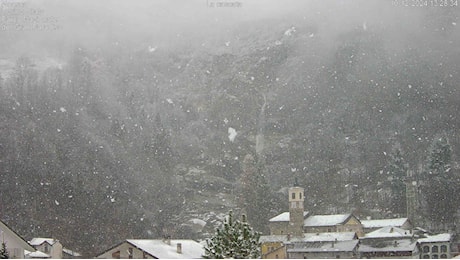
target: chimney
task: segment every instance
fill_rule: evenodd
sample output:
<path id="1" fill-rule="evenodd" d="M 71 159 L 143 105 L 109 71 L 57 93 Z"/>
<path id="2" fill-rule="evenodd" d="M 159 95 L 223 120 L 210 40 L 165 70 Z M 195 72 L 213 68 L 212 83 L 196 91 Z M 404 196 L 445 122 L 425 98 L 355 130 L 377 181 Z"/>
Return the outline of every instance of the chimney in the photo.
<path id="1" fill-rule="evenodd" d="M 167 244 L 167 245 L 171 245 L 171 237 L 169 236 L 165 236 L 163 240 L 163 242 Z"/>
<path id="2" fill-rule="evenodd" d="M 290 241 L 291 237 L 291 234 L 287 234 L 287 241 Z"/>
<path id="3" fill-rule="evenodd" d="M 178 254 L 182 254 L 182 244 L 181 243 L 177 243 L 177 252 Z"/>

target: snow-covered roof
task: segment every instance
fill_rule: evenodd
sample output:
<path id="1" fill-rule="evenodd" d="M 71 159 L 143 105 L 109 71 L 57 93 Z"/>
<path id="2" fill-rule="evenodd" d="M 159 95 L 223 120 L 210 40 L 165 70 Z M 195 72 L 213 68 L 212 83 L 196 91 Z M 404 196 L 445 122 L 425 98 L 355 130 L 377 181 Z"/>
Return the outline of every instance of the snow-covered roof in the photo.
<path id="1" fill-rule="evenodd" d="M 355 240 L 356 236 L 355 232 L 330 232 L 326 233 L 303 233 L 303 237 L 295 236 L 291 236 L 288 241 L 288 235 L 268 235 L 260 237 L 260 242 L 281 242 L 285 243 L 290 242 L 323 242 L 342 241 Z"/>
<path id="2" fill-rule="evenodd" d="M 2 238 L 4 241 L 5 237 L 13 240 L 17 242 L 16 243 L 25 250 L 34 251 L 35 249 L 25 240 L 18 234 L 7 225 L 7 224 L 0 220 L 0 233 L 2 233 Z"/>
<path id="3" fill-rule="evenodd" d="M 51 245 L 52 245 L 57 242 L 55 239 L 49 238 L 34 238 L 28 243 L 31 244 L 33 246 L 37 246 L 42 244 L 46 242 Z"/>
<path id="4" fill-rule="evenodd" d="M 356 233 L 354 232 L 329 232 L 325 233 L 304 233 L 304 237 L 303 241 L 310 242 L 323 242 L 330 241 L 328 242 L 337 241 L 345 241 L 352 240 L 356 238 Z"/>
<path id="5" fill-rule="evenodd" d="M 418 239 L 418 242 L 421 243 L 432 243 L 443 242 L 447 242 L 451 241 L 451 234 L 447 233 L 444 233 L 435 235 L 428 236 L 428 234 L 426 238 L 422 238 Z"/>
<path id="6" fill-rule="evenodd" d="M 394 218 L 392 219 L 385 219 L 365 220 L 361 220 L 361 222 L 364 228 L 378 228 L 390 226 L 396 227 L 400 227 L 404 225 L 408 220 L 408 218 Z"/>
<path id="7" fill-rule="evenodd" d="M 204 253 L 204 249 L 202 245 L 192 240 L 170 240 L 169 244 L 162 240 L 142 239 L 128 239 L 127 242 L 144 251 L 157 258 L 162 259 L 170 259 L 189 258 L 187 259 L 196 258 L 201 258 Z M 182 253 L 177 253 L 177 244 L 182 244 Z"/>
<path id="8" fill-rule="evenodd" d="M 314 242 L 300 243 L 296 243 L 293 248 L 287 249 L 287 252 L 343 252 L 350 252 L 354 250 L 359 242 L 358 240 L 347 240 L 349 241 L 327 242 Z"/>
<path id="9" fill-rule="evenodd" d="M 31 252 L 26 250 L 25 249 L 24 254 L 26 257 L 27 258 L 51 258 L 51 256 L 47 254 L 37 250 L 38 251 Z"/>
<path id="10" fill-rule="evenodd" d="M 411 241 L 410 239 L 407 239 L 403 240 L 393 240 L 381 242 L 378 244 L 370 245 L 361 243 L 358 249 L 359 252 L 386 252 L 390 251 L 393 252 L 410 251 L 414 251 L 416 248 L 417 242 L 415 241 Z"/>
<path id="11" fill-rule="evenodd" d="M 285 243 L 290 242 L 298 242 L 303 240 L 303 237 L 295 236 L 291 236 L 288 240 L 288 236 L 286 235 L 263 235 L 265 236 L 261 236 L 259 240 L 261 243 L 270 242 L 281 242 Z"/>
<path id="12" fill-rule="evenodd" d="M 80 257 L 81 255 L 81 254 L 72 250 L 65 248 L 62 249 L 63 253 L 64 253 L 71 256 Z"/>
<path id="13" fill-rule="evenodd" d="M 304 226 L 316 227 L 319 226 L 334 226 L 340 224 L 341 224 L 347 220 L 350 216 L 350 214 L 338 214 L 336 215 L 314 215 L 307 218 L 304 222 Z"/>
<path id="14" fill-rule="evenodd" d="M 289 222 L 290 217 L 290 213 L 288 212 L 284 212 L 270 219 L 269 222 Z M 310 213 L 306 211 L 305 211 L 304 212 L 304 218 Z"/>
<path id="15" fill-rule="evenodd" d="M 397 227 L 393 227 L 389 226 L 390 227 L 384 227 L 368 233 L 363 237 L 361 238 L 408 238 L 412 237 L 412 233 L 408 230 L 402 229 Z"/>

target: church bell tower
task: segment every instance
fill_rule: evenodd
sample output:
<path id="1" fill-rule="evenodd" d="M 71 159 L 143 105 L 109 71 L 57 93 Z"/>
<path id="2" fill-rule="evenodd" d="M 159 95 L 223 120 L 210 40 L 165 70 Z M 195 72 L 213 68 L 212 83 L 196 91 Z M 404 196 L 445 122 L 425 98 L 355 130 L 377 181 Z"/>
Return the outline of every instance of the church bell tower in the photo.
<path id="1" fill-rule="evenodd" d="M 290 212 L 289 219 L 289 226 L 288 230 L 291 235 L 296 236 L 303 236 L 304 214 L 304 189 L 297 186 L 299 185 L 294 185 L 294 187 L 289 188 L 289 214 Z"/>

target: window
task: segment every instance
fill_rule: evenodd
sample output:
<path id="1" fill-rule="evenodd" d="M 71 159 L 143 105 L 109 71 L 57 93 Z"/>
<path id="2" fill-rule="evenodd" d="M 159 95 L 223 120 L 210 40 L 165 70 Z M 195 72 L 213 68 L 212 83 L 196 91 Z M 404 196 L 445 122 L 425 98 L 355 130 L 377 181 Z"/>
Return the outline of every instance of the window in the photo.
<path id="1" fill-rule="evenodd" d="M 428 259 L 431 257 L 427 254 L 425 254 L 425 256 L 424 254 L 422 258 L 424 259 Z"/>
<path id="2" fill-rule="evenodd" d="M 47 243 L 45 241 L 44 248 L 44 253 L 49 253 L 49 247 Z"/>
<path id="3" fill-rule="evenodd" d="M 295 193 L 292 193 L 291 198 L 294 199 L 295 199 Z"/>
<path id="4" fill-rule="evenodd" d="M 438 255 L 437 254 L 433 254 L 432 257 L 432 259 L 438 259 Z"/>
<path id="5" fill-rule="evenodd" d="M 433 254 L 434 253 L 438 253 L 438 246 L 433 246 L 432 249 Z"/>
<path id="6" fill-rule="evenodd" d="M 299 195 L 299 199 L 302 199 L 302 193 L 300 191 Z"/>
<path id="7" fill-rule="evenodd" d="M 429 246 L 424 246 L 423 249 L 423 253 L 429 253 L 430 251 Z"/>
<path id="8" fill-rule="evenodd" d="M 133 259 L 133 248 L 128 248 L 128 257 L 129 259 Z"/>
<path id="9" fill-rule="evenodd" d="M 443 253 L 447 252 L 447 246 L 445 245 L 441 245 L 440 250 L 441 248 L 441 252 L 445 252 Z"/>
<path id="10" fill-rule="evenodd" d="M 296 204 L 297 206 L 296 202 L 292 202 L 291 205 L 292 208 L 296 208 Z"/>
<path id="11" fill-rule="evenodd" d="M 444 258 L 443 259 L 447 258 L 447 255 L 446 254 L 442 254 L 440 258 Z"/>
<path id="12" fill-rule="evenodd" d="M 120 259 L 120 251 L 115 251 L 117 252 L 112 253 L 112 258 L 115 259 Z"/>

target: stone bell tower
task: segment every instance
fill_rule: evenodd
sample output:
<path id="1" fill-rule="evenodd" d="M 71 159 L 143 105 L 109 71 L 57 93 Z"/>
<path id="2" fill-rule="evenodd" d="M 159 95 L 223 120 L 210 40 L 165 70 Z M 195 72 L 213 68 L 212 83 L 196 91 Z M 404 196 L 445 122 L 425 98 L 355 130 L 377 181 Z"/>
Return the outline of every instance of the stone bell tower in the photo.
<path id="1" fill-rule="evenodd" d="M 304 214 L 304 189 L 300 187 L 296 183 L 293 187 L 289 188 L 289 214 L 290 212 L 289 219 L 289 224 L 288 231 L 291 235 L 296 236 L 303 236 Z"/>

